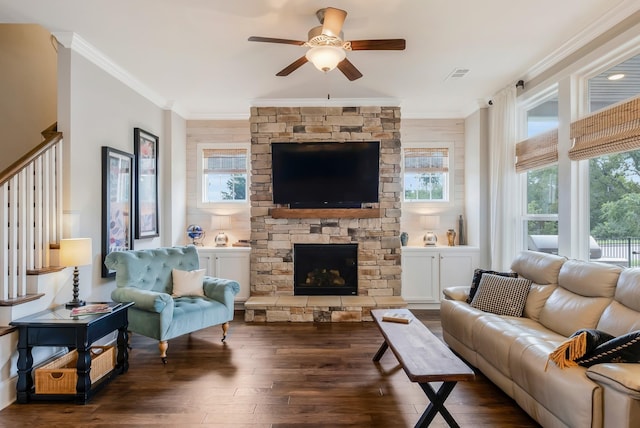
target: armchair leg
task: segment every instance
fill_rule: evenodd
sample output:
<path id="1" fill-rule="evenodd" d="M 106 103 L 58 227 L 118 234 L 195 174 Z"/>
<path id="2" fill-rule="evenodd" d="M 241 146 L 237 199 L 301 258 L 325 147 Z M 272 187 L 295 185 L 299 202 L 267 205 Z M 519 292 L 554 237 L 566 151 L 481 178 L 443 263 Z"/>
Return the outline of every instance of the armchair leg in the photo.
<path id="1" fill-rule="evenodd" d="M 162 359 L 163 364 L 166 364 L 167 362 L 166 352 L 168 348 L 168 342 L 166 341 L 159 341 L 159 346 L 161 361 Z"/>
<path id="2" fill-rule="evenodd" d="M 228 329 L 229 329 L 229 322 L 225 322 L 227 323 L 222 324 L 222 328 L 223 332 L 222 342 L 224 342 L 226 338 Z"/>

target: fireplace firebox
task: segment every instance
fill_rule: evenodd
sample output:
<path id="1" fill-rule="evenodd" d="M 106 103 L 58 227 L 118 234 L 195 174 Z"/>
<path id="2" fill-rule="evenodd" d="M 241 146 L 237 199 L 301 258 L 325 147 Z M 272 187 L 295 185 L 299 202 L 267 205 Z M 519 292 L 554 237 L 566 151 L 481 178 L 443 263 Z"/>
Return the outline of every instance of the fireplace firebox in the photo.
<path id="1" fill-rule="evenodd" d="M 357 261 L 358 249 L 358 244 L 294 244 L 293 260 L 294 264 L 294 295 L 357 295 L 358 283 L 358 265 Z"/>

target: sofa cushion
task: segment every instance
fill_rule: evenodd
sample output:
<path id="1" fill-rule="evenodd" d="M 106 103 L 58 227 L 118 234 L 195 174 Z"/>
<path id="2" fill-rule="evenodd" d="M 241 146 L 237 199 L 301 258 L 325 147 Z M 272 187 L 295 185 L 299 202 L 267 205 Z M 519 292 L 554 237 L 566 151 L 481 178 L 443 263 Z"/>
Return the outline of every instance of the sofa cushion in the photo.
<path id="1" fill-rule="evenodd" d="M 607 306 L 599 320 L 598 324 L 596 328 L 600 330 L 606 331 L 613 335 L 618 336 L 628 333 L 632 331 L 640 330 L 640 313 L 633 310 L 615 300 Z"/>
<path id="2" fill-rule="evenodd" d="M 535 321 L 539 321 L 539 316 L 541 311 L 550 295 L 558 287 L 553 284 L 540 285 L 532 282 L 523 313 L 523 316 L 531 319 Z"/>
<path id="3" fill-rule="evenodd" d="M 614 296 L 615 300 L 623 304 L 627 307 L 635 311 L 640 312 L 640 268 L 634 268 L 630 269 L 625 269 L 620 273 Z"/>
<path id="4" fill-rule="evenodd" d="M 185 271 L 176 269 L 172 269 L 173 291 L 173 297 L 190 296 L 204 296 L 203 284 L 203 280 L 205 272 L 205 269 L 201 269 L 189 271 Z"/>
<path id="5" fill-rule="evenodd" d="M 479 269 L 475 269 L 474 274 L 472 280 L 471 287 L 469 291 L 469 295 L 466 302 L 471 303 L 476 293 L 482 277 L 485 274 L 489 274 L 517 278 L 518 274 L 514 272 L 501 272 L 490 270 Z"/>
<path id="6" fill-rule="evenodd" d="M 611 298 L 614 296 L 617 282 L 623 268 L 615 265 L 575 260 L 569 260 L 562 265 L 558 278 L 558 284 L 562 287 L 578 295 L 588 297 L 607 297 Z"/>
<path id="7" fill-rule="evenodd" d="M 610 362 L 617 363 L 635 363 L 640 362 L 640 331 L 636 331 L 612 339 L 601 344 L 578 360 L 576 362 L 580 365 L 587 367 L 597 364 Z"/>
<path id="8" fill-rule="evenodd" d="M 523 311 L 531 284 L 531 281 L 525 278 L 513 278 L 490 274 L 482 274 L 478 290 L 471 303 L 471 306 L 480 310 L 500 315 L 504 315 L 520 317 Z"/>
<path id="9" fill-rule="evenodd" d="M 563 341 L 562 337 L 558 334 L 558 340 L 552 340 L 547 337 L 524 336 L 516 339 L 510 350 L 510 371 L 516 384 L 563 423 L 554 426 L 579 427 L 601 426 L 593 421 L 594 415 L 598 414 L 603 406 L 602 399 L 602 389 L 586 376 L 586 367 L 574 367 L 562 370 L 551 363 L 545 372 L 545 366 L 549 353 Z"/>
<path id="10" fill-rule="evenodd" d="M 550 284 L 557 284 L 558 280 L 558 275 L 562 266 L 567 259 L 563 257 L 551 254 L 532 251 L 523 251 L 516 256 L 512 263 L 511 270 L 518 273 L 522 277 L 529 278 L 532 282 L 543 285 Z"/>
<path id="11" fill-rule="evenodd" d="M 540 323 L 546 327 L 566 337 L 568 337 L 576 331 L 580 329 L 590 328 L 592 329 L 596 327 L 603 312 L 612 300 L 604 297 L 584 297 L 574 293 L 561 287 L 557 287 L 548 299 L 540 313 Z"/>

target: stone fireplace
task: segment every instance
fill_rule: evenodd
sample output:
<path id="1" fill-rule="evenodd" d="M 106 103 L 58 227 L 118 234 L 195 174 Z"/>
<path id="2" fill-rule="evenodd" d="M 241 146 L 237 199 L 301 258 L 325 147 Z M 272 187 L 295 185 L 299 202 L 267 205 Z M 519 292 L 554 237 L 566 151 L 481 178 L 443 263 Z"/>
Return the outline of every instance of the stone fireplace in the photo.
<path id="1" fill-rule="evenodd" d="M 252 107 L 250 120 L 251 132 L 251 236 L 252 246 L 250 270 L 250 297 L 245 306 L 245 317 L 248 321 L 269 320 L 269 309 L 280 314 L 271 319 L 309 321 L 318 318 L 305 315 L 298 317 L 285 315 L 293 313 L 291 307 L 283 305 L 282 301 L 295 302 L 291 297 L 299 297 L 294 291 L 294 246 L 298 244 L 351 244 L 357 246 L 357 276 L 356 295 L 348 298 L 362 298 L 376 306 L 376 299 L 400 303 L 401 275 L 400 240 L 401 193 L 402 189 L 400 171 L 401 154 L 400 131 L 400 107 Z M 291 210 L 273 203 L 271 160 L 271 142 L 309 142 L 330 141 L 347 143 L 351 141 L 380 141 L 379 203 L 370 204 L 362 209 L 311 209 Z M 343 297 L 338 306 L 326 306 L 328 311 L 340 311 L 346 309 Z"/>
<path id="2" fill-rule="evenodd" d="M 294 268 L 294 295 L 300 296 L 317 295 L 357 295 L 358 283 L 358 262 L 357 258 L 358 244 L 294 244 L 293 260 Z"/>

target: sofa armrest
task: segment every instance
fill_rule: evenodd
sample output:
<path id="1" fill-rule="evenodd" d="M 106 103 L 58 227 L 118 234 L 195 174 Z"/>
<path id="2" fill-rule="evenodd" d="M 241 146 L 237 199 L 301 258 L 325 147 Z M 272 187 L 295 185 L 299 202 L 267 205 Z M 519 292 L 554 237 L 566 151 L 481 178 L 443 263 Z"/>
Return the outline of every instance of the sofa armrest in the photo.
<path id="1" fill-rule="evenodd" d="M 595 382 L 604 386 L 612 388 L 620 392 L 627 394 L 635 399 L 640 399 L 640 364 L 628 363 L 605 363 L 592 366 L 587 370 L 587 376 Z"/>
<path id="2" fill-rule="evenodd" d="M 128 302 L 134 302 L 136 309 L 144 310 L 150 312 L 161 313 L 169 306 L 171 313 L 173 310 L 174 300 L 169 294 L 136 288 L 134 287 L 118 287 L 112 291 L 111 296 L 114 301 L 123 303 Z"/>
<path id="3" fill-rule="evenodd" d="M 205 296 L 218 301 L 226 305 L 227 307 L 232 309 L 234 306 L 234 296 L 238 294 L 240 287 L 239 282 L 232 280 L 205 276 L 203 282 L 203 287 Z"/>
<path id="4" fill-rule="evenodd" d="M 465 301 L 468 299 L 470 291 L 470 286 L 455 286 L 453 287 L 449 287 L 443 290 L 444 297 L 449 300 Z"/>

